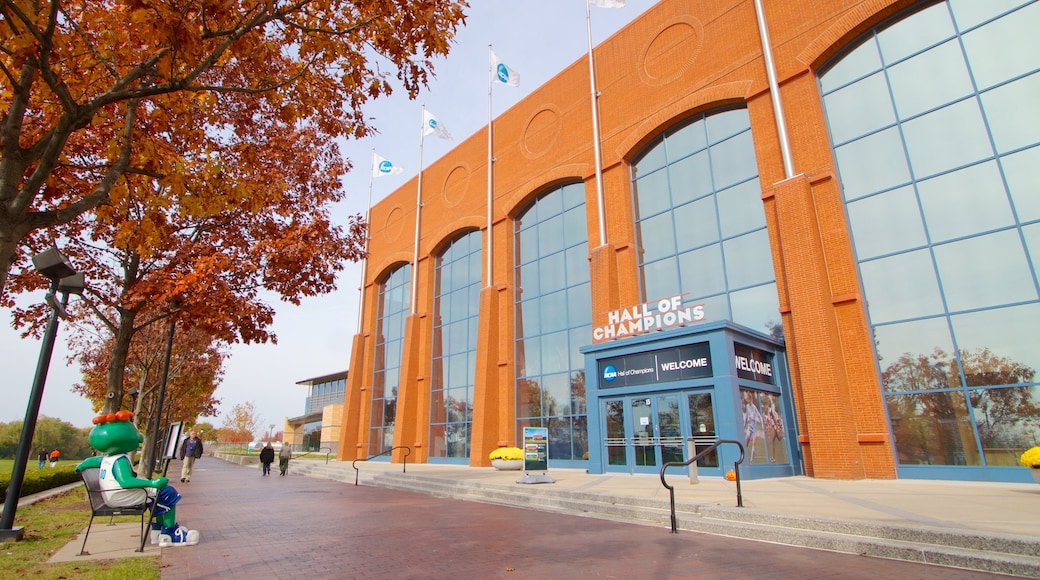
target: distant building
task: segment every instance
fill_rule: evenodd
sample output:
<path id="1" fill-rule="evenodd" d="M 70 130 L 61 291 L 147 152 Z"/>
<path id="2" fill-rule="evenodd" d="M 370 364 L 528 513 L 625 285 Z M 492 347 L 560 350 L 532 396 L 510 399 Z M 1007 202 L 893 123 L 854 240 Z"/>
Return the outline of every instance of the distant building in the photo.
<path id="1" fill-rule="evenodd" d="M 284 441 L 292 445 L 295 451 L 315 451 L 326 449 L 335 454 L 339 446 L 340 431 L 344 396 L 348 371 L 344 371 L 296 382 L 297 385 L 306 385 L 310 388 L 303 415 L 286 419 L 284 430 Z"/>

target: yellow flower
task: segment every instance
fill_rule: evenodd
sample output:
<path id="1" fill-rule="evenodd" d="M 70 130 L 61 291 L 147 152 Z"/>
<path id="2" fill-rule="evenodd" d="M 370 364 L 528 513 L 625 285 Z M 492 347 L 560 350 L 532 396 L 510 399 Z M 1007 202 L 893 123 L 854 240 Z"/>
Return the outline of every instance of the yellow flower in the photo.
<path id="1" fill-rule="evenodd" d="M 510 460 L 523 460 L 523 454 L 522 450 L 516 447 L 502 447 L 496 449 L 489 454 L 489 459 L 493 460 L 497 459 Z"/>
<path id="2" fill-rule="evenodd" d="M 1021 455 L 1019 461 L 1022 466 L 1033 468 L 1040 468 L 1040 445 L 1029 449 Z"/>

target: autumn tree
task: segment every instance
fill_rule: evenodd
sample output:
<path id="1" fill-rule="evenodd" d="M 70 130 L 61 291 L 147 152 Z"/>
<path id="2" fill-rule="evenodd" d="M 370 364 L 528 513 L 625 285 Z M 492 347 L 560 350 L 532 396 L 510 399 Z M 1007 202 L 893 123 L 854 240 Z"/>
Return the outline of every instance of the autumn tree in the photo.
<path id="1" fill-rule="evenodd" d="M 174 332 L 162 409 L 158 409 L 158 396 L 162 380 L 162 371 L 165 366 L 168 335 L 164 325 L 152 324 L 135 333 L 134 340 L 126 358 L 122 400 L 116 399 L 110 405 L 108 397 L 107 369 L 111 365 L 114 337 L 96 336 L 80 328 L 71 342 L 73 357 L 80 362 L 84 382 L 73 385 L 73 391 L 81 393 L 93 403 L 95 410 L 114 407 L 130 409 L 135 413 L 134 422 L 145 436 L 143 464 L 147 465 L 154 447 L 152 439 L 157 422 L 162 427 L 174 422 L 194 423 L 199 416 L 215 415 L 219 401 L 213 395 L 222 378 L 222 364 L 227 354 L 210 336 L 196 328 L 181 328 Z M 124 394 L 136 388 L 136 397 Z"/>
<path id="2" fill-rule="evenodd" d="M 336 139 L 364 137 L 373 130 L 362 108 L 366 102 L 394 91 L 396 82 L 413 98 L 431 75 L 433 59 L 446 55 L 467 4 L 462 0 L 376 0 L 361 3 L 344 0 L 54 0 L 34 2 L 0 1 L 0 286 L 0 301 L 4 299 L 9 270 L 20 260 L 19 250 L 34 252 L 66 233 L 52 230 L 106 206 L 118 217 L 135 211 L 155 225 L 174 208 L 188 218 L 209 218 L 230 206 L 255 214 L 280 201 L 288 188 L 280 183 L 284 178 L 330 197 L 348 163 L 340 161 Z M 121 249 L 132 239 L 132 249 L 145 261 L 162 238 L 162 228 L 129 235 L 118 221 L 112 221 L 112 246 Z M 223 267 L 219 255 L 212 266 Z"/>
<path id="3" fill-rule="evenodd" d="M 260 427 L 262 419 L 257 413 L 254 402 L 237 403 L 227 415 L 222 425 L 222 429 L 230 437 L 230 441 L 237 443 L 247 443 L 253 440 Z"/>

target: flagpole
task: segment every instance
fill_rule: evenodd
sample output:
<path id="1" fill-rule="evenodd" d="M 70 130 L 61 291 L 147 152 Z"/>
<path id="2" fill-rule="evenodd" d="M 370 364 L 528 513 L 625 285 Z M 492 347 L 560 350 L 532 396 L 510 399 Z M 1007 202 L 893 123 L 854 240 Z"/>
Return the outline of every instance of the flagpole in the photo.
<path id="1" fill-rule="evenodd" d="M 488 128 L 487 132 L 488 144 L 487 177 L 487 234 L 486 273 L 487 287 L 493 286 L 493 241 L 492 232 L 493 198 L 493 171 L 492 167 L 494 159 L 493 154 L 492 127 L 493 122 L 492 115 L 492 101 L 494 66 L 492 55 L 492 44 L 489 43 L 488 103 Z"/>
<path id="2" fill-rule="evenodd" d="M 425 106 L 423 103 L 422 110 L 420 128 L 419 167 L 417 180 L 416 211 L 414 242 L 413 267 L 411 278 L 411 287 L 410 314 L 416 314 L 417 290 L 417 284 L 416 280 L 418 272 L 419 246 L 420 232 L 420 219 L 422 203 L 421 199 L 423 164 L 423 146 L 425 130 Z"/>
<path id="3" fill-rule="evenodd" d="M 604 197 L 603 191 L 598 112 L 597 103 L 598 93 L 596 88 L 591 25 L 591 14 L 590 1 L 586 0 L 588 52 L 589 73 L 591 92 L 591 101 L 595 173 L 597 201 L 599 236 L 600 245 L 606 244 Z"/>
<path id="4" fill-rule="evenodd" d="M 374 175 L 376 167 L 376 155 L 374 147 L 372 149 L 372 166 L 370 170 L 368 193 L 368 203 L 365 221 L 366 225 L 365 256 L 362 262 L 361 281 L 359 289 L 360 296 L 359 303 L 357 329 L 357 334 L 361 334 L 362 330 L 362 323 L 364 299 L 364 290 L 367 273 L 367 266 L 371 236 L 370 237 L 371 226 L 370 222 L 372 202 L 372 198 Z"/>

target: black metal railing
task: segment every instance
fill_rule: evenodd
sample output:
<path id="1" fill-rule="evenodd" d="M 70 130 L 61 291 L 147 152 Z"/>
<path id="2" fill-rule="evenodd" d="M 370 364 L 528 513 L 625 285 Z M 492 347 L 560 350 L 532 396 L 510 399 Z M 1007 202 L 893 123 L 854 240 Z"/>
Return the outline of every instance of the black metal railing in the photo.
<path id="1" fill-rule="evenodd" d="M 674 487 L 667 483 L 665 477 L 665 473 L 668 467 L 679 466 L 688 466 L 702 458 L 718 448 L 720 445 L 728 443 L 737 445 L 740 451 L 740 456 L 734 463 L 734 470 L 735 477 L 737 500 L 737 507 L 743 507 L 740 481 L 739 464 L 742 463 L 745 457 L 744 446 L 740 441 L 734 440 L 718 440 L 712 445 L 697 453 L 691 458 L 683 462 L 668 462 L 663 464 L 660 473 L 660 478 L 663 486 L 669 490 L 670 500 L 671 532 L 677 534 L 677 525 L 675 505 Z"/>
<path id="2" fill-rule="evenodd" d="M 355 486 L 359 485 L 359 470 L 357 466 L 357 461 L 366 461 L 385 455 L 389 454 L 396 450 L 402 449 L 405 450 L 403 461 L 403 468 L 402 472 L 406 474 L 407 459 L 411 451 L 410 447 L 404 446 L 398 446 L 364 459 L 354 459 L 351 466 L 355 469 Z"/>
<path id="3" fill-rule="evenodd" d="M 313 453 L 318 453 L 322 451 L 326 451 L 325 455 L 326 459 L 326 464 L 328 464 L 330 460 L 330 457 L 333 451 L 330 447 L 321 447 L 320 449 L 308 451 L 304 453 L 294 457 L 294 459 L 299 459 L 304 457 Z"/>

